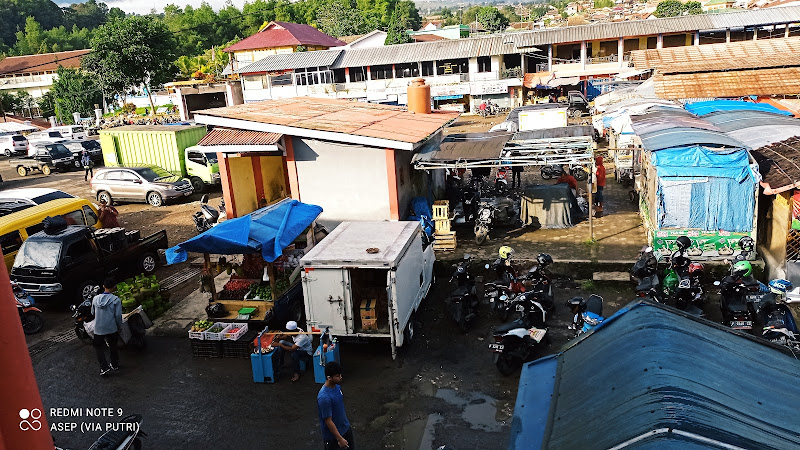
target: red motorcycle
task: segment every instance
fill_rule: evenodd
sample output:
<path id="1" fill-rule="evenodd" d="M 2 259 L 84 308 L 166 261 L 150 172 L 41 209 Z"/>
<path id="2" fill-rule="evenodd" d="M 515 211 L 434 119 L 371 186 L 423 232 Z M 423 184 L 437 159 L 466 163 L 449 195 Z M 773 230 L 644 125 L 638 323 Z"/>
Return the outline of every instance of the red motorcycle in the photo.
<path id="1" fill-rule="evenodd" d="M 15 299 L 17 308 L 22 324 L 24 333 L 27 335 L 35 334 L 41 331 L 44 325 L 44 319 L 42 311 L 34 306 L 34 299 L 22 288 L 12 281 L 11 284 Z"/>

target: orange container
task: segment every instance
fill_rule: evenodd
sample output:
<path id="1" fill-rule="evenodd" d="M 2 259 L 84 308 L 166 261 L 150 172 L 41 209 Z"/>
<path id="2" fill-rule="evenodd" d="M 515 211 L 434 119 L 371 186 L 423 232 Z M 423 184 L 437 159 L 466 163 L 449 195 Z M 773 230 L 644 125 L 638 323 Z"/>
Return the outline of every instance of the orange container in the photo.
<path id="1" fill-rule="evenodd" d="M 408 105 L 408 111 L 420 114 L 431 114 L 431 106 L 430 85 L 426 85 L 424 78 L 416 78 L 410 82 L 407 89 Z"/>

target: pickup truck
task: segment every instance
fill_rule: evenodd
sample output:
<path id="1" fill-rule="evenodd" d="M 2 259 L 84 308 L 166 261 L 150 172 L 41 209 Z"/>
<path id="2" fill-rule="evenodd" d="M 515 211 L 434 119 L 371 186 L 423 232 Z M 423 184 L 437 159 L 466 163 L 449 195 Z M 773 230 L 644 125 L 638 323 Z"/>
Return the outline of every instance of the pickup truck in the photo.
<path id="1" fill-rule="evenodd" d="M 141 273 L 153 273 L 159 261 L 158 250 L 168 248 L 166 231 L 162 230 L 144 238 L 139 237 L 139 231 L 127 231 L 123 228 L 95 229 L 79 225 L 71 225 L 53 220 L 50 225 L 46 219 L 45 229 L 29 237 L 20 248 L 11 271 L 11 278 L 38 300 L 61 296 L 74 301 L 91 300 L 104 279 L 110 276 L 120 280 Z"/>
<path id="2" fill-rule="evenodd" d="M 32 155 L 28 156 L 13 158 L 9 159 L 9 165 L 16 168 L 17 173 L 21 176 L 25 176 L 30 172 L 34 170 L 38 170 L 45 175 L 49 175 L 53 169 L 57 169 L 65 171 L 72 170 L 75 166 L 74 158 L 72 152 L 62 144 L 58 143 L 43 143 L 33 145 Z"/>

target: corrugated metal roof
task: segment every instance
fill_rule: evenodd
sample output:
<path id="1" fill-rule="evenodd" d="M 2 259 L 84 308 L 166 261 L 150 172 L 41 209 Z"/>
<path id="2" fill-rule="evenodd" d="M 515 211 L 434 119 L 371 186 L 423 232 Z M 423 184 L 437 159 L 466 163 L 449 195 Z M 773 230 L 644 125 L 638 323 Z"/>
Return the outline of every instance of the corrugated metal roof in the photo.
<path id="1" fill-rule="evenodd" d="M 659 66 L 658 72 L 664 74 L 721 71 L 751 69 L 800 66 L 800 53 L 788 53 L 790 54 L 770 55 L 765 54 L 753 57 L 740 58 L 732 55 L 725 59 L 688 62 L 677 62 L 670 64 L 663 64 Z"/>
<path id="2" fill-rule="evenodd" d="M 757 126 L 731 131 L 725 134 L 731 137 L 738 140 L 744 144 L 749 148 L 758 148 L 788 139 L 793 137 L 800 136 L 800 125 L 776 125 L 765 125 Z"/>
<path id="3" fill-rule="evenodd" d="M 655 75 L 654 80 L 656 93 L 660 98 L 673 99 L 741 97 L 752 95 L 779 95 L 788 94 L 792 95 L 800 93 L 800 67 L 752 70 L 666 75 Z"/>
<path id="4" fill-rule="evenodd" d="M 667 129 L 679 127 L 684 128 L 699 129 L 717 132 L 722 132 L 719 128 L 704 120 L 691 115 L 680 115 L 670 114 L 666 115 L 653 113 L 654 114 L 648 114 L 636 116 L 631 116 L 631 124 L 634 131 L 637 135 L 643 135 Z"/>
<path id="5" fill-rule="evenodd" d="M 665 448 L 669 449 L 722 448 L 713 441 L 737 448 L 800 448 L 796 399 L 800 397 L 800 362 L 785 350 L 754 337 L 684 313 L 668 306 L 641 302 L 628 306 L 590 333 L 569 343 L 561 353 L 526 364 L 522 370 L 508 449 L 610 448 L 626 443 L 625 448 Z M 641 441 L 627 442 L 638 437 Z"/>
<path id="6" fill-rule="evenodd" d="M 346 50 L 335 64 L 334 68 L 356 67 L 389 64 L 397 64 L 446 59 L 471 58 L 475 57 L 519 53 L 514 44 L 513 35 L 505 34 L 431 42 L 400 44 L 372 48 L 354 49 Z"/>
<path id="7" fill-rule="evenodd" d="M 449 134 L 444 138 L 438 147 L 429 148 L 415 156 L 415 161 L 433 161 L 438 162 L 461 161 L 471 161 L 498 160 L 505 145 L 511 136 L 507 133 L 490 133 L 475 133 Z"/>
<path id="8" fill-rule="evenodd" d="M 642 135 L 639 135 L 644 148 L 650 151 L 656 151 L 675 147 L 699 145 L 706 146 L 717 146 L 735 148 L 745 148 L 744 144 L 722 133 L 694 128 L 673 127 L 668 129 L 661 130 Z"/>
<path id="9" fill-rule="evenodd" d="M 775 125 L 796 126 L 800 126 L 800 119 L 768 112 L 756 111 L 720 111 L 704 115 L 703 120 L 713 124 L 720 128 L 722 132 L 727 132 L 754 127 Z"/>
<path id="10" fill-rule="evenodd" d="M 614 39 L 621 36 L 630 37 L 649 35 L 675 33 L 701 30 L 712 30 L 759 25 L 766 25 L 796 22 L 800 21 L 800 7 L 790 7 L 759 9 L 740 12 L 720 14 L 706 14 L 658 19 L 605 23 L 599 23 L 576 26 L 515 33 L 514 38 L 517 48 L 522 48 L 553 43 L 579 42 L 583 40 Z"/>
<path id="11" fill-rule="evenodd" d="M 266 72 L 302 68 L 324 66 L 331 66 L 342 52 L 342 48 L 335 50 L 324 50 L 271 55 L 241 68 L 236 72 L 242 74 Z"/>
<path id="12" fill-rule="evenodd" d="M 551 128 L 517 132 L 513 136 L 512 141 L 525 141 L 574 137 L 589 137 L 593 138 L 595 131 L 593 126 L 589 125 L 575 125 L 563 127 Z"/>
<path id="13" fill-rule="evenodd" d="M 215 128 L 201 139 L 197 145 L 204 146 L 227 145 L 272 145 L 278 142 L 283 135 L 279 133 L 273 133 L 223 128 Z"/>

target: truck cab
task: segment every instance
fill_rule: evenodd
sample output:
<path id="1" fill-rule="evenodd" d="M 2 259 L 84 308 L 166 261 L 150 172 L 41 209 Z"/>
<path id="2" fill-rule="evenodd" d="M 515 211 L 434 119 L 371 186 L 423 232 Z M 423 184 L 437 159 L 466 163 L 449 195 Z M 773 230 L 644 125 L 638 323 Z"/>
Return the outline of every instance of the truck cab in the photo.
<path id="1" fill-rule="evenodd" d="M 220 176 L 217 155 L 216 153 L 207 151 L 208 147 L 191 146 L 185 150 L 185 159 L 186 171 L 191 180 L 200 179 L 205 184 L 220 184 Z M 196 192 L 202 192 L 204 187 L 193 181 L 193 187 Z"/>
<path id="2" fill-rule="evenodd" d="M 127 231 L 122 228 L 102 229 L 98 230 L 78 225 L 66 225 L 65 221 L 56 220 L 46 224 L 44 230 L 29 237 L 20 247 L 11 270 L 11 278 L 37 299 L 64 296 L 75 301 L 90 300 L 104 279 L 109 276 L 123 278 L 144 272 L 149 273 L 155 270 L 158 261 L 157 250 L 167 248 L 167 238 L 164 230 L 141 240 L 138 231 Z"/>

